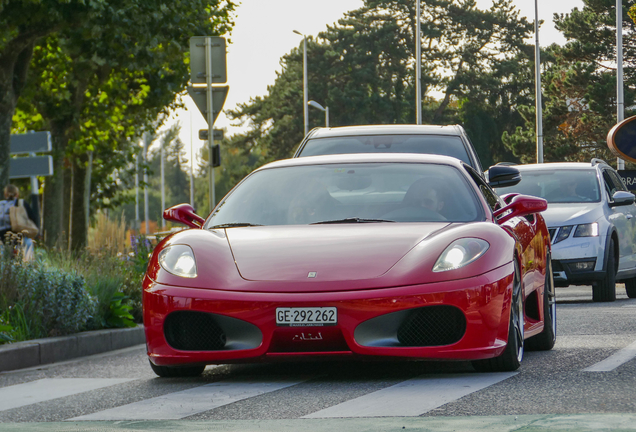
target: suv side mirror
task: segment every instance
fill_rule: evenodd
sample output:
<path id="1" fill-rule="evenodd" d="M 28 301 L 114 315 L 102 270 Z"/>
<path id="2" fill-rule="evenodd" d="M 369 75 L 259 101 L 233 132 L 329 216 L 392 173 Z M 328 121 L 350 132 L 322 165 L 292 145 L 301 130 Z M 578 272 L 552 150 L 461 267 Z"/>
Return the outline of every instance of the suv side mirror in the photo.
<path id="1" fill-rule="evenodd" d="M 492 188 L 499 187 L 504 187 L 513 186 L 517 184 L 521 181 L 521 175 L 520 171 L 516 168 L 511 166 L 501 165 L 496 165 L 489 168 L 488 173 L 488 183 Z"/>
<path id="2" fill-rule="evenodd" d="M 184 203 L 182 204 L 178 204 L 163 211 L 163 218 L 168 221 L 178 222 L 186 225 L 191 228 L 201 228 L 206 220 L 195 213 L 193 207 L 189 204 Z"/>
<path id="3" fill-rule="evenodd" d="M 519 194 L 507 194 L 504 199 L 508 204 L 494 212 L 494 217 L 497 223 L 501 224 L 514 217 L 523 216 L 541 212 L 546 210 L 548 206 L 547 201 L 541 198 Z"/>
<path id="4" fill-rule="evenodd" d="M 613 202 L 609 202 L 609 206 L 612 207 L 618 206 L 629 205 L 634 203 L 636 198 L 634 194 L 624 191 L 616 191 L 612 197 Z"/>

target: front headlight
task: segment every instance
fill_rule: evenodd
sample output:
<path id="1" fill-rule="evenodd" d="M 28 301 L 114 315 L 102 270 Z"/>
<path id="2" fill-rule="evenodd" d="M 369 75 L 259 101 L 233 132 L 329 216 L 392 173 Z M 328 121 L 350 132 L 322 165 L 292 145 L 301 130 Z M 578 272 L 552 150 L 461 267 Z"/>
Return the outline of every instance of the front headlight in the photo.
<path id="1" fill-rule="evenodd" d="M 474 261 L 484 254 L 488 249 L 490 245 L 485 240 L 473 238 L 464 238 L 455 241 L 448 246 L 440 256 L 433 267 L 433 272 L 441 272 L 460 268 Z"/>
<path id="2" fill-rule="evenodd" d="M 568 238 L 569 237 L 572 230 L 573 226 L 564 226 L 559 229 L 559 230 L 557 235 L 552 244 L 556 244 Z"/>
<path id="3" fill-rule="evenodd" d="M 577 227 L 574 234 L 574 237 L 594 237 L 599 235 L 598 223 L 594 221 L 594 223 L 579 225 Z"/>
<path id="4" fill-rule="evenodd" d="M 158 260 L 162 268 L 170 273 L 180 277 L 193 278 L 197 276 L 197 271 L 195 258 L 192 249 L 186 245 L 172 245 L 174 246 L 169 246 L 160 252 Z"/>

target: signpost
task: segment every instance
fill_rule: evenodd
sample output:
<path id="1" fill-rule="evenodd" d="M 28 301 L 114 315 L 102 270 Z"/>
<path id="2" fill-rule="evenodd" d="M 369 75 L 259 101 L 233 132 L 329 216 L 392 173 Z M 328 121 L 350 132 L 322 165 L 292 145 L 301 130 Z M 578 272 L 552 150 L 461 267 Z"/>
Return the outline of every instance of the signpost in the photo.
<path id="1" fill-rule="evenodd" d="M 226 98 L 230 86 L 213 87 L 213 84 L 222 84 L 227 82 L 226 51 L 226 39 L 221 37 L 198 36 L 190 38 L 190 58 L 191 76 L 190 80 L 193 85 L 188 87 L 188 92 L 208 122 L 208 136 L 207 136 L 209 155 L 209 207 L 211 212 L 216 204 L 214 182 L 214 169 L 215 165 L 213 160 L 214 144 L 213 124 L 221 110 Z M 196 86 L 196 84 L 205 84 L 205 86 Z"/>
<path id="2" fill-rule="evenodd" d="M 33 132 L 25 134 L 12 134 L 10 137 L 10 154 L 17 155 L 30 155 L 10 159 L 9 176 L 10 179 L 24 178 L 31 178 L 31 206 L 36 215 L 36 219 L 40 219 L 39 210 L 39 188 L 37 176 L 49 176 L 53 174 L 53 160 L 52 155 L 36 156 L 36 153 L 43 153 L 50 152 L 52 148 L 50 132 L 45 131 L 41 132 Z"/>

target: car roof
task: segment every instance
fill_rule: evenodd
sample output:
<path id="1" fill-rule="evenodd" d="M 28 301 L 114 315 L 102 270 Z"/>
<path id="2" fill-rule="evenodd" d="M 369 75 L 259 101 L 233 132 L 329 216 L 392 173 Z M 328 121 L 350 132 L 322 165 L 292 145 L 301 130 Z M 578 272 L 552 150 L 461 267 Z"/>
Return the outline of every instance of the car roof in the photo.
<path id="1" fill-rule="evenodd" d="M 293 166 L 317 165 L 341 163 L 379 163 L 383 162 L 392 163 L 431 163 L 451 165 L 460 168 L 465 164 L 458 159 L 446 156 L 427 154 L 403 153 L 386 153 L 382 154 L 372 153 L 355 153 L 353 154 L 344 154 L 330 155 L 310 156 L 299 158 L 291 158 L 272 162 L 261 167 L 256 170 Z"/>
<path id="2" fill-rule="evenodd" d="M 543 171 L 566 170 L 575 170 L 592 169 L 601 164 L 597 164 L 578 162 L 556 162 L 554 163 L 528 164 L 522 165 L 515 165 L 513 166 L 521 171 Z M 603 166 L 608 166 L 604 163 L 602 163 Z"/>
<path id="3" fill-rule="evenodd" d="M 307 139 L 348 136 L 373 135 L 389 134 L 393 135 L 398 134 L 410 135 L 411 134 L 461 136 L 460 128 L 456 125 L 449 125 L 445 126 L 435 125 L 418 125 L 404 124 L 394 125 L 372 125 L 350 126 L 326 128 L 318 128 L 312 131 Z"/>

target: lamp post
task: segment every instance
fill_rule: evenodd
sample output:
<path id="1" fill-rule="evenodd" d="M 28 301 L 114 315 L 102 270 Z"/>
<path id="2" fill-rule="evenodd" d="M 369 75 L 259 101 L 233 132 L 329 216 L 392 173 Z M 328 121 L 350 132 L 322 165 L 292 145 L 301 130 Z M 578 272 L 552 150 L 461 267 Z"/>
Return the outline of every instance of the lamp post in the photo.
<path id="1" fill-rule="evenodd" d="M 537 0 L 535 0 L 535 21 L 534 25 L 535 31 L 535 91 L 536 99 L 535 103 L 536 123 L 536 136 L 537 142 L 536 147 L 537 163 L 543 163 L 543 140 L 542 117 L 541 81 L 540 70 L 540 58 L 539 35 L 538 6 Z"/>
<path id="2" fill-rule="evenodd" d="M 616 40 L 617 62 L 617 123 L 620 123 L 624 118 L 624 106 L 623 83 L 623 65 L 622 20 L 622 0 L 616 0 Z M 624 170 L 625 168 L 623 159 L 617 157 L 617 170 Z"/>
<path id="3" fill-rule="evenodd" d="M 308 102 L 308 105 L 318 109 L 324 112 L 325 112 L 325 125 L 328 129 L 329 125 L 329 108 L 328 106 L 324 108 L 318 103 L 312 100 Z"/>
<path id="4" fill-rule="evenodd" d="M 421 97 L 421 31 L 420 27 L 421 19 L 421 9 L 420 0 L 416 0 L 417 7 L 416 8 L 416 28 L 415 35 L 416 41 L 415 45 L 416 55 L 416 124 L 420 125 L 422 124 Z"/>
<path id="5" fill-rule="evenodd" d="M 308 131 L 308 93 L 307 70 L 307 36 L 297 30 L 293 30 L 294 33 L 299 35 L 303 37 L 303 94 L 304 116 L 304 135 L 307 135 Z"/>

